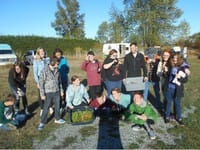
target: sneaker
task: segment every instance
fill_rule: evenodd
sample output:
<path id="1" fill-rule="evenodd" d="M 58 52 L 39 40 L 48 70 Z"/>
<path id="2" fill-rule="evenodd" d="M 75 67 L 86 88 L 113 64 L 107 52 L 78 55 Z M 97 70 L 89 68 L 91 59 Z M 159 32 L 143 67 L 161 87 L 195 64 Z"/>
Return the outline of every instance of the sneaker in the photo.
<path id="1" fill-rule="evenodd" d="M 178 119 L 177 122 L 178 122 L 180 126 L 184 127 L 185 126 L 183 120 L 182 119 Z"/>
<path id="2" fill-rule="evenodd" d="M 152 130 L 151 130 L 147 133 L 149 134 L 149 138 L 152 140 L 156 139 L 156 136 L 154 131 Z"/>
<path id="3" fill-rule="evenodd" d="M 44 128 L 44 124 L 42 123 L 41 122 L 38 126 L 38 130 L 42 130 Z"/>
<path id="4" fill-rule="evenodd" d="M 49 114 L 52 115 L 54 111 L 52 107 L 50 107 L 49 110 Z"/>
<path id="5" fill-rule="evenodd" d="M 142 127 L 140 125 L 136 125 L 136 124 L 132 126 L 132 130 L 134 131 L 138 131 L 142 130 Z"/>
<path id="6" fill-rule="evenodd" d="M 43 110 L 42 108 L 40 111 L 40 118 L 42 116 Z"/>
<path id="7" fill-rule="evenodd" d="M 56 120 L 53 122 L 60 124 L 64 124 L 66 121 L 62 119 L 58 119 L 60 120 Z"/>

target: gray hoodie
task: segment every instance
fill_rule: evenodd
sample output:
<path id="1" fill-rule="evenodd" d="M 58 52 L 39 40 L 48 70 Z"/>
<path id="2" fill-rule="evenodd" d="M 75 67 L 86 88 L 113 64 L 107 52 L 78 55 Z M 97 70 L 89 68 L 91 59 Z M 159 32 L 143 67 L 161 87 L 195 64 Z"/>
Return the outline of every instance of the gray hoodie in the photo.
<path id="1" fill-rule="evenodd" d="M 62 87 L 60 74 L 58 70 L 58 69 L 53 70 L 55 71 L 51 71 L 49 66 L 47 64 L 41 72 L 39 78 L 40 94 L 41 96 L 45 96 L 47 92 L 48 93 L 52 93 L 59 92 L 57 91 L 63 92 L 63 88 Z"/>

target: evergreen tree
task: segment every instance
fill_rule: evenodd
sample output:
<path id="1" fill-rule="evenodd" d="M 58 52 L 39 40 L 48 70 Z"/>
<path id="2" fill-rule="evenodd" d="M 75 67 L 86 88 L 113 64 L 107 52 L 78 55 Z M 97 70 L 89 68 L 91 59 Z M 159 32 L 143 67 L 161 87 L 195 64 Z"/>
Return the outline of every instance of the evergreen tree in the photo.
<path id="1" fill-rule="evenodd" d="M 84 28 L 84 14 L 79 14 L 79 3 L 76 1 L 78 0 L 60 0 L 62 1 L 62 5 L 58 0 L 57 3 L 58 10 L 55 14 L 56 20 L 51 24 L 52 26 L 55 30 L 58 35 L 60 35 L 65 38 L 70 39 L 82 39 L 85 37 Z"/>

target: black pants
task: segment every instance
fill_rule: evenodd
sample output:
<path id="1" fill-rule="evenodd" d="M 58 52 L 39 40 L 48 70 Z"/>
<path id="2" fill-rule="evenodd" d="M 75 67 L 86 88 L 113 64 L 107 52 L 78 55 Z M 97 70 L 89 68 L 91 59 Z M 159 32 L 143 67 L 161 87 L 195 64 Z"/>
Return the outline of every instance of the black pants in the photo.
<path id="1" fill-rule="evenodd" d="M 98 93 L 102 93 L 103 89 L 102 91 L 102 86 L 101 85 L 98 85 L 94 86 L 89 86 L 89 95 L 91 99 L 95 99 L 97 94 Z"/>

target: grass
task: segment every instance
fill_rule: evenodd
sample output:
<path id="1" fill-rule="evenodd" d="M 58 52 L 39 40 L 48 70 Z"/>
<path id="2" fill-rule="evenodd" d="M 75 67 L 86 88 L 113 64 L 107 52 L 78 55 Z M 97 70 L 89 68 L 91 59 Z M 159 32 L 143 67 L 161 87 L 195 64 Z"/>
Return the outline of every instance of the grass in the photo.
<path id="1" fill-rule="evenodd" d="M 150 145 L 151 148 L 165 148 L 185 149 L 189 148 L 195 149 L 200 148 L 200 142 L 199 144 L 200 134 L 200 130 L 199 126 L 200 122 L 200 85 L 199 87 L 200 74 L 199 70 L 200 66 L 200 60 L 196 56 L 190 55 L 189 58 L 189 62 L 191 65 L 191 75 L 189 79 L 188 83 L 185 84 L 185 96 L 182 100 L 183 109 L 189 108 L 194 105 L 196 108 L 195 113 L 191 114 L 186 118 L 184 118 L 185 126 L 184 128 L 176 127 L 169 130 L 168 132 L 173 135 L 180 134 L 182 135 L 182 139 L 176 141 L 176 146 L 167 145 L 162 141 L 158 140 Z M 49 121 L 44 130 L 40 132 L 37 130 L 37 126 L 40 121 L 39 113 L 40 109 L 37 104 L 37 90 L 36 85 L 33 78 L 32 67 L 30 67 L 30 72 L 29 76 L 27 80 L 27 93 L 28 101 L 31 111 L 33 115 L 26 123 L 23 127 L 16 131 L 11 131 L 7 132 L 3 131 L 0 131 L 0 147 L 4 149 L 29 149 L 33 148 L 32 145 L 33 140 L 37 139 L 37 140 L 41 141 L 48 137 L 49 133 L 59 127 L 53 123 L 53 119 Z M 9 68 L 11 66 L 0 66 L 0 98 L 2 101 L 9 92 L 10 92 L 7 80 Z M 84 56 L 79 58 L 68 58 L 70 66 L 70 77 L 75 74 L 79 76 L 81 79 L 85 79 L 85 73 L 80 68 L 81 63 L 84 59 Z M 85 127 L 79 131 L 86 139 L 90 135 L 95 133 L 97 131 L 96 127 L 91 130 L 91 128 Z M 59 145 L 55 145 L 55 148 L 57 149 L 68 146 L 64 143 L 73 143 L 77 141 L 77 137 L 67 137 L 64 142 Z M 129 148 L 137 148 L 140 146 L 134 143 L 129 146 Z M 64 119 L 68 119 L 68 117 L 64 115 Z M 69 119 L 67 122 L 69 123 Z"/>
<path id="2" fill-rule="evenodd" d="M 77 138 L 78 137 L 67 137 L 67 139 L 66 137 L 62 143 L 59 143 L 59 145 L 54 146 L 53 149 L 63 149 L 63 148 L 68 146 L 70 144 L 76 142 Z"/>

